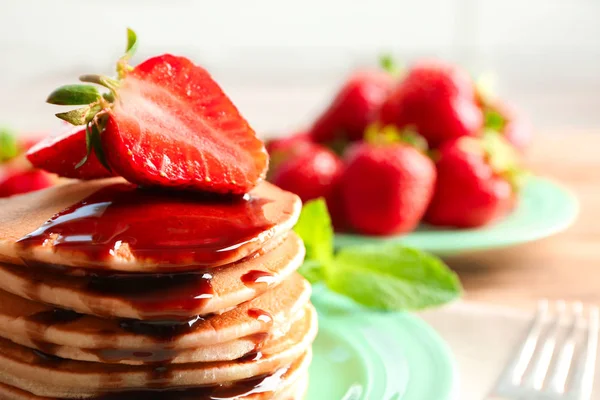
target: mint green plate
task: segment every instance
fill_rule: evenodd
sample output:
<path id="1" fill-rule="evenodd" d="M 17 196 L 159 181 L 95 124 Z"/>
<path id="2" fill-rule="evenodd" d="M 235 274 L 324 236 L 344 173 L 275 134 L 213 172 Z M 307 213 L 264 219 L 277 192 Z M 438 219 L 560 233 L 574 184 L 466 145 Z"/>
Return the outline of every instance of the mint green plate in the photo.
<path id="1" fill-rule="evenodd" d="M 306 400 L 451 400 L 456 398 L 457 378 L 453 358 L 447 346 L 432 328 L 415 316 L 403 313 L 380 313 L 366 310 L 347 299 L 333 293 L 321 286 L 316 286 L 312 301 L 319 313 L 319 334 L 313 346 L 313 361 L 310 368 L 310 385 Z"/>
<path id="2" fill-rule="evenodd" d="M 518 207 L 508 216 L 502 220 L 487 227 L 476 229 L 440 229 L 424 226 L 407 235 L 388 237 L 379 237 L 345 234 L 337 234 L 335 240 L 336 248 L 362 244 L 385 242 L 397 242 L 438 254 L 450 254 L 510 246 L 535 240 L 549 236 L 565 229 L 574 222 L 578 213 L 578 201 L 570 191 L 548 179 L 532 177 L 524 189 Z"/>

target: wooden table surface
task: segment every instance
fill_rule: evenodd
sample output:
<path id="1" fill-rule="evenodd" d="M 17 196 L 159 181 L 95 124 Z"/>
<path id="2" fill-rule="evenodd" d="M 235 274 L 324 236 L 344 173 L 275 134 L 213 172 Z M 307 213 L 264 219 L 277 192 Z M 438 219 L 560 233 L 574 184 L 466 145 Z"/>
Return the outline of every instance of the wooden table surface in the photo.
<path id="1" fill-rule="evenodd" d="M 543 240 L 509 248 L 449 257 L 445 260 L 460 275 L 466 291 L 465 299 L 521 307 L 529 307 L 540 298 L 574 300 L 592 304 L 600 304 L 600 131 L 592 132 L 576 132 L 557 134 L 539 134 L 526 157 L 528 165 L 535 173 L 556 179 L 575 192 L 580 202 L 580 214 L 575 224 L 564 232 Z"/>

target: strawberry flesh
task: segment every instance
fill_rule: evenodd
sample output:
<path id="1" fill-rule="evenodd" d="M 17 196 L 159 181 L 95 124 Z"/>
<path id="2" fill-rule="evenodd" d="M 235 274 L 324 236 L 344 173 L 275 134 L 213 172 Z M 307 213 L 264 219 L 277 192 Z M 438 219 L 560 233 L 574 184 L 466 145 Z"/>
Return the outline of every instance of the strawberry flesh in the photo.
<path id="1" fill-rule="evenodd" d="M 118 98 L 110 112 L 106 129 L 102 134 L 102 145 L 109 164 L 117 173 L 131 182 L 143 185 L 237 194 L 246 193 L 265 177 L 268 164 L 268 156 L 262 142 L 256 137 L 255 133 L 207 71 L 185 58 L 168 55 L 163 55 L 148 60 L 139 65 L 124 78 L 118 91 Z"/>

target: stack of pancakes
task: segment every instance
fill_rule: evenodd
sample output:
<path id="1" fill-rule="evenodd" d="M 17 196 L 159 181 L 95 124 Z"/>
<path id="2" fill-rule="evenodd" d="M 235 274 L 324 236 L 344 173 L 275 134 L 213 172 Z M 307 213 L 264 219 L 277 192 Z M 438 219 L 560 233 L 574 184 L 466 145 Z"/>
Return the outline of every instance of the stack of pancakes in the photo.
<path id="1" fill-rule="evenodd" d="M 65 399 L 76 398 L 113 399 L 301 399 L 306 389 L 312 342 L 317 332 L 316 314 L 310 302 L 310 286 L 296 271 L 304 259 L 304 245 L 292 230 L 302 206 L 296 196 L 263 182 L 243 199 L 141 190 L 117 178 L 84 183 L 78 182 L 0 201 L 0 399 Z"/>

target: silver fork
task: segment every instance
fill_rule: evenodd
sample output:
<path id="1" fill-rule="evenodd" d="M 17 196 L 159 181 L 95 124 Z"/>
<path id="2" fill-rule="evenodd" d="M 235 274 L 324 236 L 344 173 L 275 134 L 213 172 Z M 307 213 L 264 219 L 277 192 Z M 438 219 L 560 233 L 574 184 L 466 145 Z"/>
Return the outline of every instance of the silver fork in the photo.
<path id="1" fill-rule="evenodd" d="M 558 301 L 551 311 L 548 301 L 544 300 L 539 303 L 538 310 L 532 321 L 526 337 L 504 369 L 495 386 L 486 400 L 590 400 L 592 395 L 596 357 L 598 349 L 599 319 L 599 307 L 591 307 L 585 313 L 582 303 L 567 304 L 563 301 Z"/>

